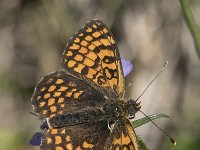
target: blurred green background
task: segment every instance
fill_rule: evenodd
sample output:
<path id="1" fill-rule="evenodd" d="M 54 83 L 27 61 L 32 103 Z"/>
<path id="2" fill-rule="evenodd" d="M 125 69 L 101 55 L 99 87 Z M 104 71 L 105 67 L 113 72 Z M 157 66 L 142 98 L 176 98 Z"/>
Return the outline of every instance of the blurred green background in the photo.
<path id="1" fill-rule="evenodd" d="M 39 126 L 41 122 L 38 118 L 29 114 L 32 108 L 30 99 L 36 84 L 42 76 L 56 70 L 61 69 L 61 65 L 60 61 L 64 47 L 70 37 L 82 26 L 89 20 L 94 18 L 101 19 L 111 30 L 117 41 L 122 58 L 126 58 L 132 61 L 134 65 L 134 70 L 126 79 L 127 83 L 134 81 L 132 86 L 127 94 L 127 98 L 131 98 L 136 99 L 150 81 L 161 68 L 164 62 L 168 59 L 169 65 L 165 71 L 154 83 L 141 99 L 142 103 L 142 109 L 147 115 L 159 113 L 164 113 L 169 115 L 170 119 L 162 119 L 156 120 L 157 124 L 175 138 L 177 142 L 177 147 L 171 145 L 166 137 L 151 122 L 136 129 L 137 135 L 141 137 L 147 145 L 150 150 L 200 150 L 200 144 L 200 65 L 198 57 L 195 51 L 193 40 L 184 19 L 179 0 L 71 0 L 0 0 L 0 150 L 35 150 L 40 148 L 31 146 L 27 143 L 34 132 L 39 131 Z M 200 0 L 191 0 L 190 5 L 196 21 L 200 25 Z M 144 117 L 141 113 L 137 113 L 136 118 Z"/>

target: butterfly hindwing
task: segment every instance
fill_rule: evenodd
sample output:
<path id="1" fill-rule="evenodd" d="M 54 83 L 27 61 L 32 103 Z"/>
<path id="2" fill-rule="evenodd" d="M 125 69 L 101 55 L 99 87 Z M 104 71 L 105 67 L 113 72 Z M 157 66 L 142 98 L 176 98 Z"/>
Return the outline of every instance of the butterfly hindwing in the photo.
<path id="1" fill-rule="evenodd" d="M 72 75 L 67 74 L 63 71 L 58 71 L 49 74 L 43 77 L 36 87 L 34 93 L 32 97 L 32 104 L 36 113 L 38 113 L 40 118 L 47 118 L 52 117 L 58 114 L 63 114 L 67 112 L 74 112 L 79 111 L 84 108 L 101 106 L 106 101 L 102 94 L 85 82 L 72 76 Z"/>
<path id="2" fill-rule="evenodd" d="M 62 62 L 65 69 L 71 73 L 79 78 L 82 78 L 109 98 L 119 99 L 123 98 L 124 94 L 124 79 L 119 52 L 115 42 L 114 38 L 109 30 L 106 25 L 102 22 L 98 20 L 93 20 L 89 22 L 74 35 L 70 40 L 64 51 Z"/>
<path id="3" fill-rule="evenodd" d="M 103 150 L 106 140 L 110 133 L 109 129 L 107 127 L 107 122 L 103 121 L 98 123 L 100 124 L 93 123 L 87 124 L 65 127 L 54 129 L 49 129 L 45 131 L 44 130 L 41 146 L 41 150 Z"/>
<path id="4" fill-rule="evenodd" d="M 108 123 L 109 122 L 105 121 L 98 122 L 98 124 L 94 123 L 90 123 L 86 124 L 72 126 L 59 128 L 49 129 L 44 130 L 42 138 L 41 149 L 42 150 L 139 150 L 139 147 L 137 142 L 137 138 L 133 128 L 130 122 L 126 119 L 121 119 L 123 120 L 118 120 L 111 131 L 108 127 Z"/>

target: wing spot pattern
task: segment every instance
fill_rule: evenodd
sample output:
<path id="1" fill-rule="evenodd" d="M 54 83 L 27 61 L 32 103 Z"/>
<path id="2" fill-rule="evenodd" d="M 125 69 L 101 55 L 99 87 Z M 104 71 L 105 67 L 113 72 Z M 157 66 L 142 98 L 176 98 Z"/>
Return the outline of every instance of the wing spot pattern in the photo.
<path id="1" fill-rule="evenodd" d="M 94 40 L 93 39 L 91 35 L 90 37 L 89 35 L 85 37 L 85 40 L 90 41 Z"/>
<path id="2" fill-rule="evenodd" d="M 54 91 L 56 88 L 56 86 L 55 85 L 51 85 L 48 90 L 50 92 Z"/>
<path id="3" fill-rule="evenodd" d="M 101 60 L 105 59 L 103 58 L 105 57 L 109 57 L 105 54 L 107 53 L 102 52 L 105 51 L 105 50 L 104 50 L 102 49 L 98 55 Z M 114 52 L 111 50 L 106 50 L 107 52 L 109 52 L 110 57 L 114 57 Z M 113 65 L 112 67 L 114 67 Z M 116 66 L 115 67 L 116 69 Z"/>
<path id="4" fill-rule="evenodd" d="M 57 115 L 55 114 L 50 114 L 50 118 L 55 117 Z"/>
<path id="5" fill-rule="evenodd" d="M 80 44 L 85 47 L 87 47 L 88 43 L 87 41 L 83 40 L 82 40 Z"/>
<path id="6" fill-rule="evenodd" d="M 75 83 L 70 81 L 68 84 L 68 86 L 75 87 L 77 85 Z"/>
<path id="7" fill-rule="evenodd" d="M 103 44 L 98 40 L 95 40 L 97 41 L 91 42 L 97 47 L 101 45 Z"/>
<path id="8" fill-rule="evenodd" d="M 65 104 L 61 104 L 60 107 L 63 108 L 65 107 Z M 61 113 L 61 112 L 60 111 L 60 113 Z"/>
<path id="9" fill-rule="evenodd" d="M 62 79 L 57 79 L 55 83 L 56 84 L 61 84 L 65 81 Z"/>
<path id="10" fill-rule="evenodd" d="M 73 56 L 73 55 L 72 51 L 68 50 L 66 54 L 67 57 Z"/>
<path id="11" fill-rule="evenodd" d="M 43 86 L 40 91 L 42 92 L 46 90 L 45 86 L 44 88 Z"/>
<path id="12" fill-rule="evenodd" d="M 49 98 L 51 95 L 50 93 L 46 93 L 44 96 L 45 99 Z"/>
<path id="13" fill-rule="evenodd" d="M 74 68 L 74 72 L 75 71 L 79 73 L 81 73 L 81 72 L 84 68 L 86 66 L 82 64 L 78 64 L 78 66 Z"/>
<path id="14" fill-rule="evenodd" d="M 77 54 L 74 58 L 75 60 L 80 62 L 81 61 L 83 60 L 83 56 L 79 54 Z"/>
<path id="15" fill-rule="evenodd" d="M 75 149 L 77 150 L 82 150 L 80 147 L 80 146 Z"/>
<path id="16" fill-rule="evenodd" d="M 101 85 L 106 83 L 106 78 L 105 80 L 104 76 L 99 76 L 97 79 L 99 84 Z"/>
<path id="17" fill-rule="evenodd" d="M 94 77 L 94 75 L 98 72 L 93 69 L 90 69 L 89 67 L 88 73 L 85 75 L 90 79 L 94 79 L 92 80 L 96 79 Z"/>
<path id="18" fill-rule="evenodd" d="M 131 140 L 129 136 L 127 134 L 125 137 L 124 132 L 122 132 L 121 138 L 115 138 L 113 142 L 113 145 L 121 145 L 121 141 L 123 141 L 123 145 L 129 145 L 131 142 Z"/>
<path id="19" fill-rule="evenodd" d="M 70 90 L 72 91 L 70 92 L 74 92 L 77 91 L 77 90 L 78 89 L 74 88 Z"/>
<path id="20" fill-rule="evenodd" d="M 79 36 L 81 37 L 85 34 L 82 33 L 80 33 Z"/>
<path id="21" fill-rule="evenodd" d="M 41 96 L 37 96 L 37 98 L 35 99 L 40 100 L 41 98 Z"/>
<path id="22" fill-rule="evenodd" d="M 96 29 L 98 27 L 94 24 L 91 26 Z"/>
<path id="23" fill-rule="evenodd" d="M 73 148 L 72 143 L 70 143 L 66 145 L 67 150 L 72 150 Z"/>
<path id="24" fill-rule="evenodd" d="M 57 108 L 56 106 L 51 106 L 50 109 L 51 112 L 56 112 Z"/>
<path id="25" fill-rule="evenodd" d="M 105 72 L 106 77 L 109 79 L 113 78 L 112 77 L 112 74 L 110 73 L 108 69 L 106 69 Z"/>
<path id="26" fill-rule="evenodd" d="M 54 80 L 51 78 L 47 80 L 47 83 L 50 83 Z"/>
<path id="27" fill-rule="evenodd" d="M 57 145 L 62 143 L 62 138 L 59 136 L 55 136 L 55 144 Z"/>
<path id="28" fill-rule="evenodd" d="M 74 93 L 74 96 L 73 97 L 77 99 L 78 98 L 79 98 L 81 94 L 82 96 L 83 91 L 81 91 Z"/>
<path id="29" fill-rule="evenodd" d="M 115 44 L 115 42 L 111 36 L 108 36 L 108 38 L 111 43 L 111 44 Z"/>
<path id="30" fill-rule="evenodd" d="M 92 75 L 91 76 L 92 79 L 93 77 L 97 72 L 97 71 L 93 69 L 89 69 L 88 71 L 88 75 Z"/>
<path id="31" fill-rule="evenodd" d="M 105 34 L 109 32 L 108 31 L 105 27 L 103 30 L 103 31 Z"/>
<path id="32" fill-rule="evenodd" d="M 89 26 L 86 30 L 86 32 L 92 32 L 93 31 L 91 27 L 90 29 Z"/>
<path id="33" fill-rule="evenodd" d="M 77 38 L 73 41 L 76 43 L 80 43 L 80 39 L 78 38 Z"/>
<path id="34" fill-rule="evenodd" d="M 94 147 L 94 145 L 89 143 L 86 141 L 84 141 L 82 145 L 83 148 L 90 148 Z"/>
<path id="35" fill-rule="evenodd" d="M 56 91 L 62 92 L 67 90 L 69 88 L 66 86 L 61 86 L 60 89 L 59 89 Z"/>
<path id="36" fill-rule="evenodd" d="M 66 132 L 66 130 L 64 129 L 62 129 L 61 134 L 65 134 Z"/>
<path id="37" fill-rule="evenodd" d="M 75 44 L 73 44 L 73 45 L 69 47 L 69 49 L 73 50 L 77 50 L 81 47 L 79 45 Z"/>
<path id="38" fill-rule="evenodd" d="M 66 95 L 66 97 L 71 97 L 72 93 L 73 92 L 67 92 Z"/>
<path id="39" fill-rule="evenodd" d="M 93 66 L 94 65 L 94 61 L 90 59 L 86 58 L 84 60 L 84 64 L 88 66 L 89 67 Z"/>
<path id="40" fill-rule="evenodd" d="M 87 54 L 88 52 L 88 51 L 85 47 L 81 47 L 79 51 L 81 54 Z"/>
<path id="41" fill-rule="evenodd" d="M 51 144 L 52 143 L 52 139 L 49 137 L 47 137 L 47 144 Z"/>
<path id="42" fill-rule="evenodd" d="M 43 110 L 42 113 L 43 115 L 47 114 L 47 110 Z"/>
<path id="43" fill-rule="evenodd" d="M 89 52 L 89 53 L 85 55 L 89 58 L 91 58 L 91 60 L 96 61 L 97 59 L 97 55 L 93 52 Z"/>
<path id="44" fill-rule="evenodd" d="M 55 102 L 55 98 L 50 98 L 48 101 L 48 106 L 50 106 L 54 104 Z"/>
<path id="45" fill-rule="evenodd" d="M 87 47 L 92 51 L 95 49 L 95 46 L 92 44 Z"/>
<path id="46" fill-rule="evenodd" d="M 97 32 L 92 33 L 92 36 L 96 38 L 97 38 L 101 35 L 100 32 L 96 31 Z"/>
<path id="47" fill-rule="evenodd" d="M 58 132 L 58 130 L 56 129 L 52 129 L 51 134 L 57 134 Z"/>
<path id="48" fill-rule="evenodd" d="M 73 60 L 69 60 L 68 62 L 68 66 L 69 68 L 73 68 L 76 64 L 77 63 Z"/>
<path id="49" fill-rule="evenodd" d="M 55 92 L 53 96 L 55 97 L 59 97 L 61 94 L 61 92 Z"/>
<path id="50" fill-rule="evenodd" d="M 56 146 L 56 149 L 54 150 L 65 150 L 60 146 Z"/>
<path id="51" fill-rule="evenodd" d="M 43 106 L 47 103 L 45 102 L 40 102 L 39 107 L 45 107 Z"/>
<path id="52" fill-rule="evenodd" d="M 58 99 L 58 103 L 63 103 L 64 102 L 64 98 L 62 97 Z"/>
<path id="53" fill-rule="evenodd" d="M 68 143 L 69 142 L 71 141 L 70 136 L 67 135 L 65 139 Z"/>
<path id="54" fill-rule="evenodd" d="M 104 46 L 110 46 L 110 43 L 108 39 L 100 39 L 100 42 L 103 43 Z"/>

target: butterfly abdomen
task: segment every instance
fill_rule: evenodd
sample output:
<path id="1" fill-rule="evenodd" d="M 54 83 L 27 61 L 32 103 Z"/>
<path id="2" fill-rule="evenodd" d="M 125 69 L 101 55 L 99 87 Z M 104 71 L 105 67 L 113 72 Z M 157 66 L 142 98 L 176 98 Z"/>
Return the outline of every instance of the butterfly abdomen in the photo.
<path id="1" fill-rule="evenodd" d="M 82 124 L 90 122 L 95 122 L 99 120 L 101 120 L 103 119 L 99 117 L 102 116 L 103 116 L 103 112 L 102 112 L 98 109 L 87 109 L 79 112 L 71 113 L 60 114 L 54 117 L 48 119 L 48 125 L 53 128 L 57 128 L 71 126 Z"/>
<path id="2" fill-rule="evenodd" d="M 128 114 L 132 116 L 133 115 L 136 113 L 137 109 L 136 107 L 137 105 L 130 100 L 125 103 L 121 103 L 117 102 L 109 103 L 104 105 L 100 108 L 92 108 L 83 110 L 79 112 L 60 114 L 59 114 L 56 116 L 48 119 L 48 123 L 49 127 L 53 128 L 57 128 L 70 126 L 87 123 L 90 122 L 96 122 L 104 120 L 113 120 L 118 119 L 127 115 L 128 117 Z"/>

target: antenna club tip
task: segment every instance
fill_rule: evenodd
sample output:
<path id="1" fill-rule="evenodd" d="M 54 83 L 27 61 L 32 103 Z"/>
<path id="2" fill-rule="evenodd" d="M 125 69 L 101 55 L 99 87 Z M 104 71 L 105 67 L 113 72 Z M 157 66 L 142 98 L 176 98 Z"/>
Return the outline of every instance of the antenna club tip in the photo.
<path id="1" fill-rule="evenodd" d="M 176 141 L 172 138 L 170 136 L 170 140 L 173 145 L 176 146 Z"/>

